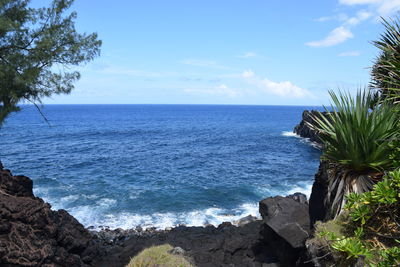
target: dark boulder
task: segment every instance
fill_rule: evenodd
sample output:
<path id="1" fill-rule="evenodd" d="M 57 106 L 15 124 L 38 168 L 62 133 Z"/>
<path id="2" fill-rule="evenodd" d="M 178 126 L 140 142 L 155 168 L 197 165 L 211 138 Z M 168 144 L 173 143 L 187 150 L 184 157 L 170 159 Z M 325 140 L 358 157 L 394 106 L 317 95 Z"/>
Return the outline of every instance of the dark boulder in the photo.
<path id="1" fill-rule="evenodd" d="M 303 259 L 301 258 L 305 253 L 305 241 L 310 235 L 310 226 L 308 209 L 308 205 L 305 203 L 301 203 L 301 198 L 296 198 L 300 201 L 297 201 L 290 197 L 284 197 L 279 196 L 275 197 L 270 197 L 260 201 L 260 213 L 263 219 L 263 228 L 261 232 L 264 241 L 269 247 L 273 248 L 282 266 L 305 266 Z"/>
<path id="2" fill-rule="evenodd" d="M 84 266 L 91 261 L 91 257 L 86 257 L 84 262 L 81 256 L 88 245 L 91 238 L 90 233 L 74 218 L 64 210 L 56 211 L 51 210 L 51 206 L 39 198 L 35 197 L 32 192 L 32 182 L 28 177 L 22 176 L 13 176 L 9 170 L 0 170 L 0 266 Z"/>

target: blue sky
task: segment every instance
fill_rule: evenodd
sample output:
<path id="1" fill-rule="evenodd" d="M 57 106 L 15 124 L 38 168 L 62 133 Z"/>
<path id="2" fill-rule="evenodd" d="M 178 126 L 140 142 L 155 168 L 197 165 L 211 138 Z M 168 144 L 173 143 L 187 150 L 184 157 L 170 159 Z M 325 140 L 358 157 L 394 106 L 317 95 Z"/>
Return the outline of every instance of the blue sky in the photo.
<path id="1" fill-rule="evenodd" d="M 72 8 L 78 12 L 77 29 L 83 32 L 97 32 L 103 41 L 101 56 L 92 62 L 79 68 L 83 76 L 70 95 L 56 96 L 43 102 L 61 104 L 102 104 L 252 104 L 271 105 L 320 105 L 329 103 L 327 89 L 341 89 L 353 91 L 368 84 L 370 67 L 378 52 L 371 42 L 378 39 L 383 30 L 379 16 L 393 17 L 400 8 L 400 0 L 335 0 L 283 1 L 247 0 L 192 1 L 158 0 L 137 1 L 119 0 L 110 1 L 100 0 L 94 1 L 76 0 Z M 49 1 L 33 0 L 33 5 L 45 5 Z"/>

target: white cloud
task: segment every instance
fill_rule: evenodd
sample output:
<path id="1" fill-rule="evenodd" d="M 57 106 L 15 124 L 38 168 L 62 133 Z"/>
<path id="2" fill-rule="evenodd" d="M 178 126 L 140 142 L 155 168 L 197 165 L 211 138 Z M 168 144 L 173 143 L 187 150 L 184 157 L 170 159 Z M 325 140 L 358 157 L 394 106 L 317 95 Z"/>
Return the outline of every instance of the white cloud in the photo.
<path id="1" fill-rule="evenodd" d="M 391 1 L 382 1 L 378 8 L 378 11 L 381 16 L 384 16 L 391 15 L 399 11 L 400 11 L 400 0 L 395 0 Z"/>
<path id="2" fill-rule="evenodd" d="M 256 53 L 252 52 L 247 52 L 243 54 L 236 56 L 239 58 L 247 58 L 256 57 L 257 55 Z"/>
<path id="3" fill-rule="evenodd" d="M 340 26 L 331 31 L 328 35 L 328 36 L 323 39 L 318 41 L 314 41 L 306 43 L 306 45 L 313 47 L 327 47 L 336 45 L 342 43 L 351 38 L 353 38 L 353 34 L 352 33 L 347 27 L 341 26 Z"/>
<path id="4" fill-rule="evenodd" d="M 314 21 L 321 22 L 335 20 L 343 23 L 341 25 L 354 26 L 364 21 L 373 16 L 372 12 L 370 12 L 365 10 L 361 10 L 357 12 L 356 16 L 352 17 L 350 17 L 347 15 L 343 13 L 338 14 L 333 16 L 327 16 L 318 18 Z"/>
<path id="5" fill-rule="evenodd" d="M 373 16 L 374 15 L 370 12 L 363 10 L 362 10 L 358 12 L 357 13 L 355 17 L 351 17 L 345 20 L 345 24 L 350 26 L 354 26 L 357 25 L 362 22 Z"/>
<path id="6" fill-rule="evenodd" d="M 184 60 L 180 61 L 181 64 L 194 66 L 201 67 L 213 68 L 220 69 L 227 69 L 227 67 L 225 66 L 219 65 L 217 62 L 209 60 L 204 60 L 190 59 L 186 59 L 188 60 Z"/>
<path id="7" fill-rule="evenodd" d="M 332 20 L 336 20 L 341 22 L 341 26 L 338 27 L 331 31 L 325 39 L 318 41 L 312 41 L 305 44 L 312 47 L 318 47 L 322 46 L 325 47 L 332 46 L 337 44 L 342 43 L 351 38 L 353 38 L 353 34 L 351 31 L 352 28 L 365 21 L 371 18 L 376 18 L 380 16 L 385 16 L 393 14 L 400 10 L 400 0 L 339 0 L 339 3 L 343 5 L 347 5 L 351 6 L 356 5 L 363 6 L 363 8 L 357 12 L 355 16 L 350 17 L 342 13 L 337 15 L 318 18 L 316 21 L 321 22 Z"/>
<path id="8" fill-rule="evenodd" d="M 341 4 L 350 5 L 369 4 L 380 2 L 380 0 L 339 0 L 340 5 Z"/>
<path id="9" fill-rule="evenodd" d="M 320 22 L 330 21 L 330 20 L 334 19 L 334 17 L 324 16 L 326 17 L 322 17 L 315 19 L 315 21 Z"/>
<path id="10" fill-rule="evenodd" d="M 320 22 L 324 22 L 328 21 L 335 20 L 342 22 L 348 19 L 348 16 L 346 14 L 342 13 L 332 16 L 326 16 L 315 19 L 315 21 Z"/>
<path id="11" fill-rule="evenodd" d="M 358 51 L 348 51 L 340 53 L 339 52 L 338 56 L 343 57 L 354 57 L 359 56 L 362 54 Z"/>
<path id="12" fill-rule="evenodd" d="M 339 3 L 343 5 L 365 5 L 369 7 L 374 13 L 379 16 L 385 16 L 392 15 L 399 11 L 400 11 L 400 0 L 339 0 Z"/>
<path id="13" fill-rule="evenodd" d="M 259 77 L 251 70 L 245 70 L 242 74 L 242 78 L 248 83 L 255 86 L 260 89 L 264 92 L 284 97 L 293 98 L 311 97 L 313 95 L 307 90 L 299 87 L 295 85 L 289 81 L 277 82 L 272 81 L 266 78 Z"/>
<path id="14" fill-rule="evenodd" d="M 234 89 L 230 88 L 224 84 L 222 84 L 220 85 L 215 87 L 205 88 L 195 88 L 185 89 L 184 92 L 194 94 L 199 94 L 216 95 L 232 97 L 235 97 L 239 95 L 240 93 L 239 91 Z"/>
<path id="15" fill-rule="evenodd" d="M 98 71 L 102 73 L 103 74 L 119 75 L 137 77 L 152 78 L 156 78 L 170 76 L 175 75 L 175 73 L 167 72 L 157 72 L 147 71 L 129 68 L 117 66 L 108 66 Z"/>

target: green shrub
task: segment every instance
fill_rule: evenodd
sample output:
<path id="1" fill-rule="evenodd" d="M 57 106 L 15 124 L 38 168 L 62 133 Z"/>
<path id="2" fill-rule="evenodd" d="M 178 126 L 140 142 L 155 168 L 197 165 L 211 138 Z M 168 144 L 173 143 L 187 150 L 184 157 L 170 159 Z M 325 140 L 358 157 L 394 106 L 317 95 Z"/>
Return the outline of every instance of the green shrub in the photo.
<path id="1" fill-rule="evenodd" d="M 146 249 L 141 252 L 133 258 L 132 258 L 127 267 L 194 267 L 187 259 L 182 256 L 169 254 L 171 253 L 168 252 L 174 248 L 170 244 L 164 244 L 166 245 L 154 246 Z"/>
<path id="2" fill-rule="evenodd" d="M 340 222 L 342 227 L 340 231 L 334 230 L 327 228 L 321 229 L 321 225 L 317 229 L 316 233 L 320 238 L 324 238 L 332 250 L 332 253 L 341 253 L 343 261 L 349 260 L 354 262 L 361 257 L 362 257 L 366 265 L 382 267 L 400 265 L 400 224 L 400 169 L 389 173 L 381 182 L 375 184 L 372 190 L 363 194 L 352 193 L 347 198 L 347 203 L 344 208 L 348 213 L 347 222 Z M 351 231 L 354 232 L 351 234 L 345 234 Z M 331 222 L 328 225 L 336 224 Z"/>

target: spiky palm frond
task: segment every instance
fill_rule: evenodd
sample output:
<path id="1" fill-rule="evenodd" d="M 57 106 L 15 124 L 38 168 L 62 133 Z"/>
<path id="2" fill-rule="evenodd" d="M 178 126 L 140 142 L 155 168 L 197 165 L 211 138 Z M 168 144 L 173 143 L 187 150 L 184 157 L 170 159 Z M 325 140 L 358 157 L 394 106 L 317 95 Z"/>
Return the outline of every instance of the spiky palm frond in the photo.
<path id="1" fill-rule="evenodd" d="M 372 80 L 371 84 L 372 88 L 378 89 L 382 97 L 396 102 L 400 102 L 400 29 L 399 18 L 389 21 L 382 18 L 385 31 L 381 36 L 379 40 L 373 43 L 382 52 L 376 59 L 371 72 Z"/>
<path id="2" fill-rule="evenodd" d="M 334 163 L 332 168 L 328 176 L 328 194 L 325 200 L 328 207 L 330 207 L 332 218 L 336 217 L 341 211 L 346 201 L 345 196 L 352 192 L 361 193 L 368 191 L 372 188 L 374 181 L 381 176 L 383 170 L 390 169 L 393 162 L 390 158 L 393 149 L 390 145 L 393 141 L 398 139 L 400 135 L 400 131 L 398 127 L 398 115 L 395 111 L 396 107 L 392 103 L 384 102 L 376 106 L 372 111 L 370 108 L 374 100 L 372 93 L 364 89 L 364 91 L 358 91 L 355 99 L 348 93 L 341 92 L 337 95 L 332 91 L 329 92 L 333 102 L 331 108 L 326 110 L 331 112 L 324 116 L 320 114 L 312 116 L 314 123 L 309 125 L 320 133 L 320 137 L 324 144 L 323 158 Z"/>
<path id="3" fill-rule="evenodd" d="M 339 163 L 349 169 L 356 171 L 367 171 L 373 169 L 385 169 L 391 166 L 391 161 L 388 157 L 392 151 L 389 145 L 392 141 L 398 138 L 400 134 L 398 127 L 398 117 L 394 106 L 389 103 L 383 103 L 371 110 L 370 108 L 371 104 L 374 100 L 370 92 L 365 90 L 357 92 L 355 99 L 350 94 L 342 93 L 336 94 L 332 91 L 329 91 L 333 104 L 327 116 L 313 116 L 314 124 L 309 125 L 320 133 L 320 137 L 325 145 L 325 150 L 322 156 L 331 161 Z"/>

